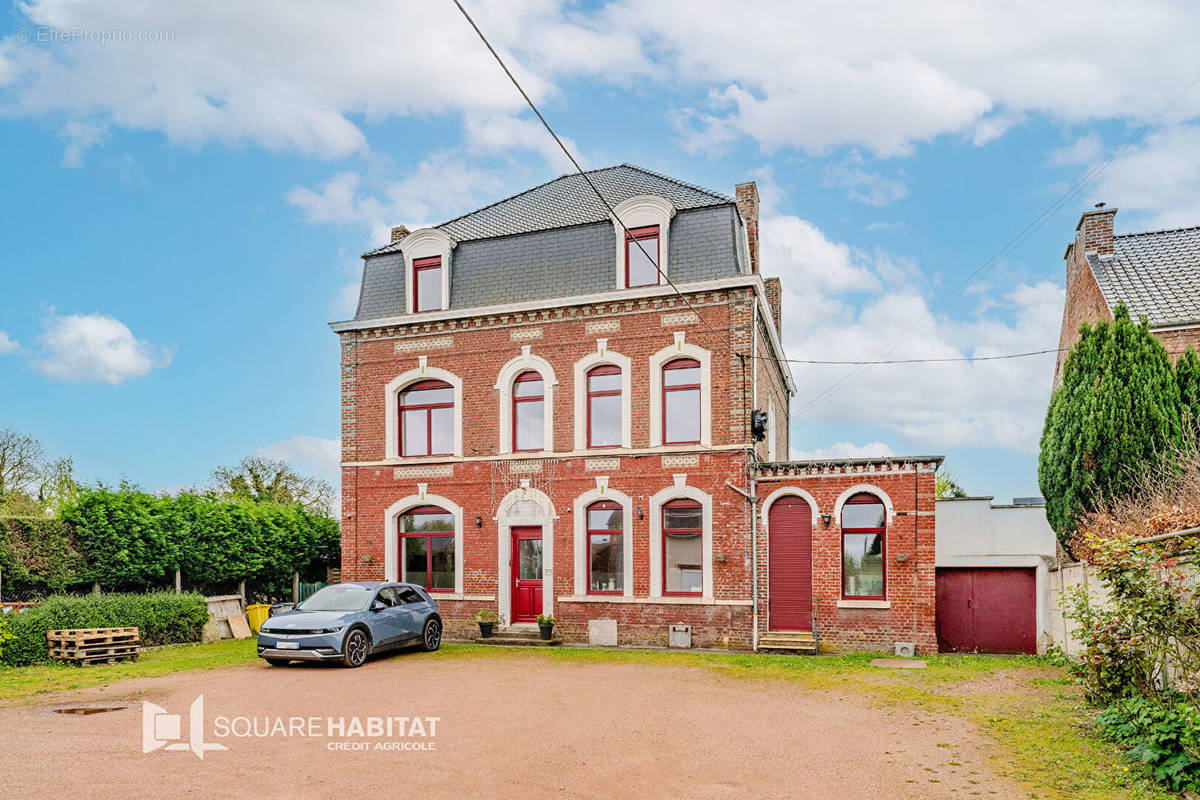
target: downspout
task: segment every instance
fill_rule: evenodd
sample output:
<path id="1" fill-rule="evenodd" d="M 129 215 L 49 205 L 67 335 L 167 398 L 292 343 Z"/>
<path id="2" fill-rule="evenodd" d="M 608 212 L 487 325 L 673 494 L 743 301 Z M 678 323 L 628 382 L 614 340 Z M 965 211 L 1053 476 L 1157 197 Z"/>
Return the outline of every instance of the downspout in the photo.
<path id="1" fill-rule="evenodd" d="M 757 524 L 758 519 L 756 482 L 757 468 L 756 450 L 752 432 L 749 443 L 748 468 L 748 485 L 751 516 L 752 558 L 752 650 L 757 653 L 759 640 L 759 586 Z M 750 414 L 757 408 L 757 385 L 758 363 L 757 353 L 758 329 L 757 286 L 752 293 L 752 368 L 751 373 L 752 385 Z"/>
<path id="2" fill-rule="evenodd" d="M 919 504 L 919 475 L 920 461 L 914 461 L 914 520 L 913 543 L 914 590 L 913 621 L 912 626 L 913 632 L 914 654 L 916 650 L 918 619 L 918 613 L 920 605 L 919 592 L 920 585 L 919 572 L 918 542 L 920 513 Z"/>

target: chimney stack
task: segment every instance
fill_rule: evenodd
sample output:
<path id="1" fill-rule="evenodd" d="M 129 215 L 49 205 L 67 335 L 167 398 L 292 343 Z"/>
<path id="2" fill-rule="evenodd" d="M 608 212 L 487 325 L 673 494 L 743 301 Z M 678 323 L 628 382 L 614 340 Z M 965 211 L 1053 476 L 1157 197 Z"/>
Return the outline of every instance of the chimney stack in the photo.
<path id="1" fill-rule="evenodd" d="M 759 240 L 758 236 L 759 198 L 756 185 L 754 181 L 736 184 L 735 193 L 737 208 L 740 215 L 745 222 L 751 272 L 759 273 Z"/>
<path id="2" fill-rule="evenodd" d="M 1077 247 L 1081 246 L 1084 253 L 1094 252 L 1100 255 L 1110 255 L 1114 253 L 1113 239 L 1115 208 L 1106 208 L 1104 203 L 1098 203 L 1094 210 L 1083 213 L 1076 229 L 1076 237 Z"/>
<path id="3" fill-rule="evenodd" d="M 391 228 L 391 242 L 396 242 L 402 239 L 410 233 L 409 229 L 404 225 L 400 224 Z"/>

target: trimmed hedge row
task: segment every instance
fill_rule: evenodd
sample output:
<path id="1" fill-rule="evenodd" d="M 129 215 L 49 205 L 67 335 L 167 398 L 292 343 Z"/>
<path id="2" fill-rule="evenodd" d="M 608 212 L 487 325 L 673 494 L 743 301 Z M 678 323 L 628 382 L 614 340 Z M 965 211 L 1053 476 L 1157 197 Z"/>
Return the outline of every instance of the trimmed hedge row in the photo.
<path id="1" fill-rule="evenodd" d="M 5 587 L 25 596 L 40 596 L 98 582 L 105 591 L 147 591 L 171 586 L 176 568 L 180 568 L 187 586 L 214 587 L 245 580 L 263 594 L 289 593 L 294 570 L 307 579 L 323 579 L 324 566 L 340 561 L 340 532 L 336 518 L 308 512 L 300 506 L 232 500 L 187 492 L 176 497 L 154 496 L 124 484 L 118 488 L 83 489 L 71 506 L 62 510 L 62 519 L 0 519 L 0 561 Z"/>
<path id="2" fill-rule="evenodd" d="M 4 643 L 0 655 L 0 665 L 21 666 L 48 661 L 46 632 L 54 629 L 137 626 L 143 647 L 200 641 L 203 627 L 209 616 L 205 598 L 201 594 L 159 592 L 147 594 L 112 594 L 81 596 L 51 596 L 42 603 L 23 612 L 5 615 L 7 630 L 14 638 Z"/>

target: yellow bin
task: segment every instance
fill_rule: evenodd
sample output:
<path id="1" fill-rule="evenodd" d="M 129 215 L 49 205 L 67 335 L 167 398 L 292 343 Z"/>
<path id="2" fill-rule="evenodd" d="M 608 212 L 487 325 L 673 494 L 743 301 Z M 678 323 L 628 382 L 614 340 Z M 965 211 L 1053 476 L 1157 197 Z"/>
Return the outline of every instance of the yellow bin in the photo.
<path id="1" fill-rule="evenodd" d="M 249 604 L 246 608 L 249 624 L 252 630 L 256 633 L 269 616 L 270 605 L 266 604 Z"/>

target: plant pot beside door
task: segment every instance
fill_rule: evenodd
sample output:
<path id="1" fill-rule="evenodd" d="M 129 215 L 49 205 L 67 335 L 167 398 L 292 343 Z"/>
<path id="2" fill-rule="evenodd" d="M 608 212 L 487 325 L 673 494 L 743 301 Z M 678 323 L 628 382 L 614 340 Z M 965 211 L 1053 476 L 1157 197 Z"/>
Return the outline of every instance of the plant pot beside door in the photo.
<path id="1" fill-rule="evenodd" d="M 489 609 L 482 609 L 474 615 L 474 621 L 478 622 L 481 638 L 491 638 L 494 631 L 494 627 L 499 618 L 497 614 Z"/>
<path id="2" fill-rule="evenodd" d="M 543 640 L 548 641 L 552 638 L 555 621 L 553 615 L 539 615 L 537 619 L 537 623 L 539 627 L 540 637 Z"/>

